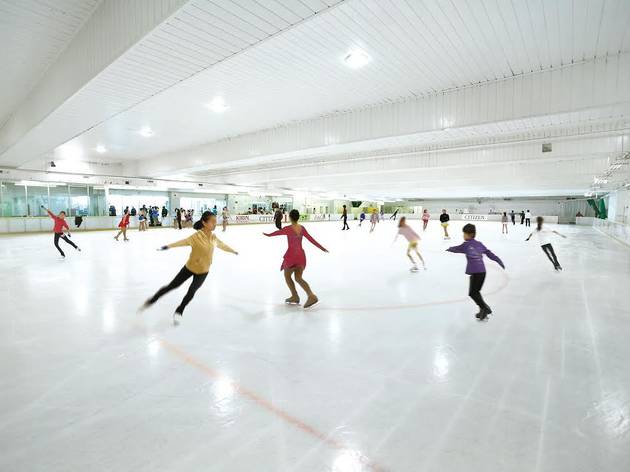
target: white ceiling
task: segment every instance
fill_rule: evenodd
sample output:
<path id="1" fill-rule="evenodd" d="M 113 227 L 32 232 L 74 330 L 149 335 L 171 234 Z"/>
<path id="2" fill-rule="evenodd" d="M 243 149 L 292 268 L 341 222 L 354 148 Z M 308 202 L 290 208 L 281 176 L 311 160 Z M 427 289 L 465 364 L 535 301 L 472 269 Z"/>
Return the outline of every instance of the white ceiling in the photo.
<path id="1" fill-rule="evenodd" d="M 123 162 L 147 161 L 169 155 L 177 160 L 177 152 L 263 130 L 319 117 L 507 79 L 630 52 L 630 0 L 534 0 L 509 2 L 498 0 L 229 0 L 223 1 L 191 0 L 90 82 L 11 151 L 29 166 L 42 165 L 42 143 L 49 143 L 45 156 L 93 161 Z M 270 163 L 298 159 L 328 159 L 335 162 L 348 153 L 363 153 L 374 158 L 412 146 L 449 146 L 458 139 L 486 138 L 496 140 L 509 133 L 543 132 L 549 129 L 583 129 L 592 123 L 609 124 L 622 135 L 626 130 L 629 111 L 625 103 L 617 110 L 566 110 L 567 113 L 491 122 L 448 130 L 365 140 L 337 146 L 332 139 L 327 147 L 314 149 L 296 148 L 293 152 L 255 156 L 235 153 L 219 163 L 211 153 L 203 155 L 194 174 L 184 164 L 180 169 L 196 180 L 221 174 L 226 180 L 244 170 L 252 184 L 290 186 L 290 182 L 272 179 L 267 173 Z M 349 181 L 357 192 L 363 184 L 380 191 L 394 187 L 405 193 L 419 186 L 401 173 L 393 172 L 382 179 L 358 178 L 310 177 L 321 186 L 337 187 Z M 541 183 L 536 192 L 580 191 L 603 164 L 595 158 L 593 165 L 556 172 L 565 178 Z M 450 183 L 470 193 L 484 180 L 483 172 L 454 172 Z M 359 48 L 367 52 L 372 59 L 363 69 L 349 69 L 342 60 L 349 51 Z M 531 179 L 510 178 L 511 185 L 497 185 L 493 191 L 526 194 L 533 191 Z M 203 106 L 219 95 L 230 108 L 220 115 Z M 422 174 L 426 189 L 439 187 L 438 173 L 428 170 Z M 148 125 L 155 133 L 148 139 L 137 132 Z M 506 168 L 497 172 L 499 181 L 513 174 Z M 107 147 L 105 155 L 95 152 L 98 144 Z M 512 163 L 522 173 L 533 169 Z"/>
<path id="2" fill-rule="evenodd" d="M 139 159 L 311 117 L 512 76 L 573 63 L 630 49 L 630 35 L 626 33 L 630 18 L 630 3 L 626 0 L 582 0 L 543 2 L 497 2 L 490 0 L 462 2 L 390 0 L 348 0 L 340 5 L 205 70 L 91 129 L 75 141 L 89 153 L 100 143 L 111 149 L 110 159 Z M 160 55 L 154 60 L 161 61 L 168 55 L 170 69 L 192 68 L 189 62 L 204 62 L 206 46 L 190 47 L 211 34 L 216 37 L 214 17 L 201 16 L 203 0 L 195 0 L 182 9 L 173 20 L 165 23 L 149 38 L 138 45 L 138 49 Z M 373 61 L 361 70 L 351 70 L 341 60 L 354 47 L 369 52 Z M 231 109 L 219 116 L 203 106 L 216 96 L 223 96 Z M 136 131 L 149 124 L 156 134 L 150 139 L 141 138 Z M 118 74 L 133 75 L 137 63 L 133 61 L 120 68 Z M 116 91 L 117 76 L 113 76 L 111 84 L 99 84 L 105 94 Z M 176 38 L 172 34 L 174 25 L 179 27 Z M 248 30 L 257 31 L 250 24 Z"/>
<path id="3" fill-rule="evenodd" d="M 101 0 L 0 0 L 0 43 L 2 47 L 0 54 L 0 61 L 3 71 L 0 75 L 0 125 L 34 86 L 49 66 L 53 64 L 61 52 L 67 47 L 86 20 L 90 17 Z"/>

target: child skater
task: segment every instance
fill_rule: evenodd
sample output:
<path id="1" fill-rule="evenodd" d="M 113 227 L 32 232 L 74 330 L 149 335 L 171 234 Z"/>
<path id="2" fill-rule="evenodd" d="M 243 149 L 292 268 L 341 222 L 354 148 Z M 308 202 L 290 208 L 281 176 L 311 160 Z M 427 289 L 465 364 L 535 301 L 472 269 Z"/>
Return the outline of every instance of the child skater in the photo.
<path id="1" fill-rule="evenodd" d="M 412 272 L 416 272 L 419 270 L 416 263 L 411 254 L 412 251 L 414 251 L 422 263 L 424 271 L 426 269 L 426 265 L 424 261 L 417 248 L 420 237 L 410 226 L 406 224 L 406 217 L 402 216 L 399 221 L 398 232 L 394 241 L 402 234 L 408 241 L 407 256 L 412 262 L 412 268 L 410 269 Z"/>
<path id="2" fill-rule="evenodd" d="M 358 226 L 361 227 L 362 223 L 366 218 L 365 212 L 361 212 L 360 217 L 360 221 Z"/>
<path id="3" fill-rule="evenodd" d="M 227 207 L 223 207 L 222 214 L 222 227 L 223 227 L 222 231 L 225 232 L 228 224 L 229 215 Z"/>
<path id="4" fill-rule="evenodd" d="M 308 283 L 302 278 L 306 265 L 306 258 L 305 253 L 302 247 L 302 236 L 306 237 L 310 242 L 324 252 L 329 252 L 309 235 L 305 227 L 298 224 L 300 216 L 298 210 L 294 209 L 289 212 L 290 225 L 272 233 L 262 233 L 266 236 L 270 237 L 283 235 L 287 236 L 288 248 L 284 256 L 281 268 L 284 272 L 285 281 L 291 292 L 291 297 L 286 299 L 285 302 L 291 304 L 299 304 L 300 300 L 294 283 L 291 276 L 294 275 L 296 281 L 302 288 L 306 292 L 308 297 L 306 302 L 304 308 L 310 307 L 318 302 L 318 298 L 312 291 Z"/>
<path id="5" fill-rule="evenodd" d="M 379 221 L 379 217 L 378 210 L 375 208 L 374 208 L 370 217 L 371 228 L 370 229 L 370 233 L 374 231 L 376 225 Z"/>
<path id="6" fill-rule="evenodd" d="M 508 232 L 508 217 L 506 212 L 503 212 L 502 219 L 501 217 L 502 227 L 502 234 L 507 234 Z"/>
<path id="7" fill-rule="evenodd" d="M 129 224 L 130 215 L 129 214 L 129 210 L 125 208 L 123 216 L 121 220 L 118 225 L 120 229 L 118 233 L 114 238 L 117 242 L 119 237 L 122 233 L 125 242 L 130 240 L 126 237 L 127 228 Z"/>
<path id="8" fill-rule="evenodd" d="M 160 289 L 140 307 L 141 311 L 153 305 L 160 297 L 182 285 L 188 279 L 192 277 L 192 282 L 186 294 L 177 308 L 173 316 L 174 325 L 178 325 L 183 316 L 184 309 L 193 298 L 196 292 L 203 284 L 208 274 L 212 261 L 215 247 L 227 252 L 237 255 L 238 253 L 218 239 L 213 232 L 217 222 L 216 215 L 210 211 L 204 211 L 200 219 L 194 225 L 195 233 L 189 237 L 178 242 L 163 246 L 159 250 L 165 250 L 177 247 L 190 246 L 191 250 L 189 258 L 185 265 L 170 283 Z"/>
<path id="9" fill-rule="evenodd" d="M 82 250 L 77 246 L 73 242 L 67 238 L 71 236 L 68 224 L 65 220 L 65 211 L 61 211 L 58 215 L 55 215 L 48 209 L 42 204 L 40 208 L 44 209 L 53 220 L 54 222 L 54 244 L 57 249 L 60 253 L 63 258 L 65 258 L 65 254 L 59 246 L 59 239 L 63 239 L 67 243 L 73 247 L 79 252 Z M 64 227 L 65 229 L 68 235 L 64 235 Z"/>
<path id="10" fill-rule="evenodd" d="M 144 208 L 141 208 L 139 212 L 139 218 L 138 216 L 139 226 L 138 231 L 146 231 L 147 229 L 146 216 L 146 212 Z"/>
<path id="11" fill-rule="evenodd" d="M 426 230 L 430 217 L 430 215 L 427 209 L 424 209 L 423 212 L 422 216 L 423 226 L 423 231 L 427 231 Z"/>
<path id="12" fill-rule="evenodd" d="M 478 306 L 480 310 L 475 316 L 480 321 L 487 319 L 487 316 L 492 313 L 491 309 L 485 302 L 480 292 L 485 280 L 486 274 L 485 265 L 483 259 L 484 254 L 489 258 L 498 263 L 504 270 L 505 267 L 501 259 L 484 246 L 481 242 L 475 239 L 476 233 L 475 225 L 471 224 L 466 224 L 463 228 L 463 237 L 465 241 L 461 245 L 448 248 L 447 251 L 455 253 L 462 253 L 466 255 L 467 261 L 466 274 L 470 275 L 469 290 L 469 296 Z"/>
<path id="13" fill-rule="evenodd" d="M 527 242 L 535 234 L 537 237 L 542 249 L 554 266 L 555 271 L 560 271 L 562 270 L 550 241 L 553 233 L 562 237 L 563 238 L 567 237 L 553 230 L 548 230 L 543 228 L 544 218 L 540 216 L 536 218 L 537 226 L 536 230 L 530 234 L 526 240 Z"/>

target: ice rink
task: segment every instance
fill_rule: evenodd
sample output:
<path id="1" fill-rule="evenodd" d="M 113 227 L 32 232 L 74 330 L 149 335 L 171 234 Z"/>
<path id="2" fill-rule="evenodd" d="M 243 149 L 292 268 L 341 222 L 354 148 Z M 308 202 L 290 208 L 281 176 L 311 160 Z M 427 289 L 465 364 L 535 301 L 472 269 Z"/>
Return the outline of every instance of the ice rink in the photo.
<path id="1" fill-rule="evenodd" d="M 84 251 L 77 252 L 61 243 L 68 257 L 61 261 L 49 234 L 0 237 L 0 260 L 2 312 L 1 338 L 0 469 L 7 471 L 223 470 L 256 471 L 511 471 L 628 471 L 630 460 L 630 383 L 628 330 L 629 326 L 630 250 L 590 228 L 556 226 L 567 238 L 553 241 L 564 272 L 557 274 L 535 241 L 523 242 L 529 232 L 519 224 L 502 237 L 499 223 L 478 223 L 478 238 L 505 261 L 506 272 L 487 259 L 488 276 L 483 292 L 494 311 L 488 323 L 474 321 L 475 306 L 468 298 L 464 256 L 444 252 L 445 247 L 461 243 L 461 222 L 451 222 L 451 241 L 441 239 L 439 223 L 432 219 L 420 245 L 429 270 L 410 274 L 403 237 L 392 245 L 396 231 L 395 222 L 380 223 L 371 235 L 368 223 L 341 233 L 341 222 L 306 224 L 311 234 L 331 252 L 326 255 L 305 241 L 308 263 L 305 275 L 321 302 L 308 310 L 282 303 L 289 294 L 279 269 L 287 238 L 263 238 L 272 225 L 233 226 L 217 236 L 241 253 L 237 256 L 217 251 L 208 279 L 186 310 L 182 324 L 174 328 L 171 316 L 185 289 L 169 294 L 140 316 L 135 310 L 153 292 L 172 279 L 187 260 L 187 247 L 157 253 L 155 248 L 190 235 L 193 230 L 155 229 L 142 234 L 131 230 L 129 243 L 113 241 L 114 232 L 75 233 L 72 238 Z M 410 223 L 420 233 L 420 222 Z"/>

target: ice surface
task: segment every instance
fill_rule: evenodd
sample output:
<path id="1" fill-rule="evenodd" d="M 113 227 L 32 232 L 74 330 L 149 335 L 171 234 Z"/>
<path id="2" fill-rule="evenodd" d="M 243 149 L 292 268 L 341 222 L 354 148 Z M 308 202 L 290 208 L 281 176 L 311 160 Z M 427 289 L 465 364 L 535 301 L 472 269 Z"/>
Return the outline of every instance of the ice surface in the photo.
<path id="1" fill-rule="evenodd" d="M 436 220 L 424 234 L 415 220 L 428 270 L 410 274 L 403 237 L 392 245 L 396 230 L 394 222 L 382 223 L 369 235 L 369 222 L 342 233 L 340 222 L 307 224 L 311 234 L 331 251 L 326 255 L 305 241 L 308 263 L 305 275 L 321 302 L 309 310 L 283 304 L 288 292 L 279 269 L 287 240 L 263 236 L 272 226 L 232 226 L 218 236 L 241 253 L 237 256 L 217 251 L 209 276 L 186 311 L 182 325 L 173 328 L 171 316 L 186 288 L 168 295 L 140 316 L 135 308 L 176 274 L 188 257 L 187 247 L 159 253 L 155 248 L 184 237 L 193 230 L 154 229 L 142 234 L 131 230 L 129 243 L 113 241 L 114 232 L 76 233 L 73 237 L 84 251 L 79 253 L 60 242 L 68 258 L 60 261 L 50 234 L 0 237 L 1 310 L 0 363 L 2 374 L 0 413 L 0 470 L 15 471 L 364 471 L 621 471 L 630 469 L 630 308 L 630 250 L 590 228 L 556 227 L 569 237 L 553 241 L 564 272 L 557 274 L 535 241 L 525 243 L 526 229 L 518 224 L 502 237 L 500 223 L 478 223 L 478 238 L 506 262 L 506 273 L 490 260 L 484 294 L 495 313 L 487 324 L 474 321 L 475 305 L 468 299 L 464 256 L 443 252 L 447 246 L 461 243 L 460 221 L 451 225 L 452 241 L 442 241 Z"/>

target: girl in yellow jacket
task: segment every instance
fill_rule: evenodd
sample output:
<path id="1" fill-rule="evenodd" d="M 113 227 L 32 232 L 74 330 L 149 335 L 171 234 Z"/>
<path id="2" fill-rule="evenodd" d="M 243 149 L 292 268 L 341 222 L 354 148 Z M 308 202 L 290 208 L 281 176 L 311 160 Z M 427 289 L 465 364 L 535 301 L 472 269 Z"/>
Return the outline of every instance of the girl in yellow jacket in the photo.
<path id="1" fill-rule="evenodd" d="M 216 227 L 216 215 L 209 211 L 205 211 L 200 220 L 193 225 L 197 232 L 183 240 L 162 247 L 158 250 L 165 250 L 176 247 L 191 246 L 191 253 L 186 264 L 169 284 L 161 288 L 141 306 L 140 310 L 146 309 L 156 302 L 159 298 L 183 284 L 186 280 L 192 277 L 192 282 L 186 294 L 175 311 L 173 320 L 176 325 L 181 321 L 184 309 L 194 296 L 196 291 L 201 287 L 207 277 L 212 260 L 215 247 L 234 254 L 239 254 L 218 239 L 213 232 Z"/>

